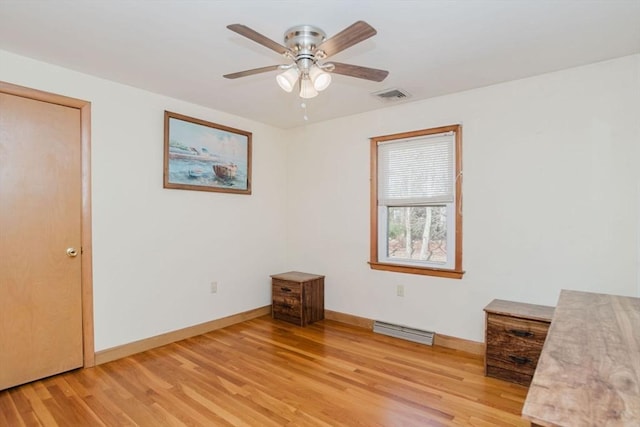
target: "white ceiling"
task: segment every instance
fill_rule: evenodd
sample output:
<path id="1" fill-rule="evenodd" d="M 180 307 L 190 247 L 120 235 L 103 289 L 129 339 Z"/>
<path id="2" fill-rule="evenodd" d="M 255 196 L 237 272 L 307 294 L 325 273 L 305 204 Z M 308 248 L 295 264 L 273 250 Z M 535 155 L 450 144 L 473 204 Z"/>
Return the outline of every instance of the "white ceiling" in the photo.
<path id="1" fill-rule="evenodd" d="M 74 0 L 0 0 L 0 48 L 15 53 L 280 127 L 287 128 L 386 107 L 390 105 L 372 96 L 371 92 L 400 87 L 412 95 L 408 102 L 493 84 L 640 52 L 640 0 L 421 0 L 299 0 L 295 1 L 253 0 Z M 293 93 L 285 93 L 276 85 L 274 72 L 230 80 L 222 78 L 223 74 L 285 62 L 276 53 L 226 29 L 226 24 L 241 23 L 282 44 L 284 31 L 293 25 L 310 24 L 322 28 L 330 37 L 358 20 L 364 20 L 378 30 L 377 35 L 332 57 L 336 61 L 389 70 L 389 76 L 381 84 L 334 74 L 332 86 L 312 100 L 306 100 L 310 122 L 304 122 L 300 99 Z"/>

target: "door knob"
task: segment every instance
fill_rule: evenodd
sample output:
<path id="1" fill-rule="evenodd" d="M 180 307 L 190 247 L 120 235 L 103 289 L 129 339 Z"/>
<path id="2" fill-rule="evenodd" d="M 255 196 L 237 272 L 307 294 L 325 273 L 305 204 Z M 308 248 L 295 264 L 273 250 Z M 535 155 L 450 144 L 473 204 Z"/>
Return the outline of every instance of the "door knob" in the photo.
<path id="1" fill-rule="evenodd" d="M 66 251 L 67 256 L 71 257 L 75 257 L 78 255 L 78 251 L 74 248 L 72 247 L 68 247 Z"/>

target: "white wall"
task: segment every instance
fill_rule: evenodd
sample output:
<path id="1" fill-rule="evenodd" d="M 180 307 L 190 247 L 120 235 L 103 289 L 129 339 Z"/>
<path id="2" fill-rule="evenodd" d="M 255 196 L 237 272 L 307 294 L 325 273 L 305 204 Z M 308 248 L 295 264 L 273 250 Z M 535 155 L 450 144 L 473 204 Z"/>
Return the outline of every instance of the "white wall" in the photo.
<path id="1" fill-rule="evenodd" d="M 0 51 L 0 80 L 90 101 L 92 105 L 92 169 L 94 306 L 96 351 L 270 304 L 270 274 L 281 272 L 285 265 L 285 222 L 286 180 L 285 171 L 286 149 L 283 131 L 224 113 L 93 77 Z M 164 109 L 253 132 L 253 192 L 252 196 L 163 189 L 163 115 Z M 210 294 L 209 284 L 213 279 L 219 282 L 217 294 Z"/>
<path id="2" fill-rule="evenodd" d="M 292 131 L 288 149 L 288 227 L 287 260 L 288 268 L 326 275 L 326 309 L 408 325 L 470 340 L 483 341 L 484 316 L 482 308 L 494 298 L 555 305 L 561 288 L 639 296 L 638 271 L 640 104 L 640 54 L 601 63 L 385 109 L 310 126 Z M 369 251 L 369 137 L 457 123 L 463 124 L 463 167 L 464 279 L 456 280 L 370 270 L 367 264 Z M 397 284 L 405 285 L 405 298 L 395 296 Z"/>

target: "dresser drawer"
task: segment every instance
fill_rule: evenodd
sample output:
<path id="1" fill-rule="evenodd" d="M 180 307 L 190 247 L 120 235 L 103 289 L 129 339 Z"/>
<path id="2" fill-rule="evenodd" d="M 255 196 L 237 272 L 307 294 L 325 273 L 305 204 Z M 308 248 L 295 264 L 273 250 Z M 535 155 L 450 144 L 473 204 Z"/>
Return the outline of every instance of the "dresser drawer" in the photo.
<path id="1" fill-rule="evenodd" d="M 545 341 L 549 325 L 549 323 L 535 320 L 516 318 L 504 315 L 492 314 L 487 314 L 487 331 L 488 337 L 492 342 L 492 344 L 511 346 L 538 346 L 541 348 Z"/>
<path id="2" fill-rule="evenodd" d="M 486 359 L 487 371 L 490 367 L 494 367 L 508 370 L 528 375 L 532 377 L 534 373 L 541 349 L 536 352 L 527 352 L 505 351 L 493 355 L 487 352 Z"/>
<path id="3" fill-rule="evenodd" d="M 286 302 L 278 302 L 274 301 L 272 307 L 272 318 L 282 320 L 300 325 L 302 322 L 301 304 L 290 304 Z"/>
<path id="4" fill-rule="evenodd" d="M 272 295 L 292 296 L 300 298 L 301 292 L 301 284 L 299 283 L 280 280 L 275 280 L 275 278 L 272 282 Z"/>

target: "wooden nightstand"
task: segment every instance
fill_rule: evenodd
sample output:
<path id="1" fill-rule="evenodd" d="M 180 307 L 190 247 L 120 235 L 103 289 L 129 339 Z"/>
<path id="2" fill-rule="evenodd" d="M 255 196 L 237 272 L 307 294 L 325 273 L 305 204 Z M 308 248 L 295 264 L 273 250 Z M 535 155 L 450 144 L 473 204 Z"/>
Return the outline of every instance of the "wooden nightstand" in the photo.
<path id="1" fill-rule="evenodd" d="M 554 311 L 553 307 L 499 300 L 494 300 L 484 308 L 486 314 L 485 337 L 486 348 L 485 353 L 485 375 L 528 386 L 533 376 L 547 333 Z"/>
<path id="2" fill-rule="evenodd" d="M 280 274 L 272 275 L 272 318 L 278 319 L 293 323 L 301 326 L 305 326 L 310 323 L 324 319 L 324 276 L 293 271 Z"/>

